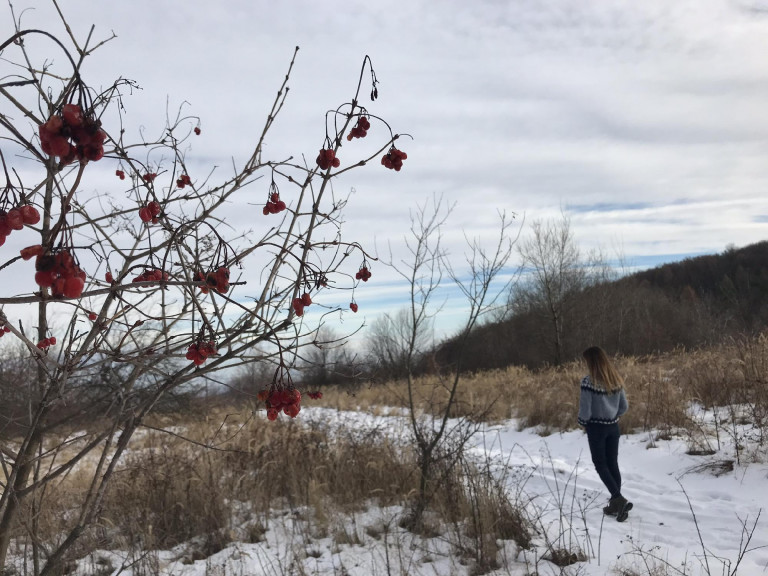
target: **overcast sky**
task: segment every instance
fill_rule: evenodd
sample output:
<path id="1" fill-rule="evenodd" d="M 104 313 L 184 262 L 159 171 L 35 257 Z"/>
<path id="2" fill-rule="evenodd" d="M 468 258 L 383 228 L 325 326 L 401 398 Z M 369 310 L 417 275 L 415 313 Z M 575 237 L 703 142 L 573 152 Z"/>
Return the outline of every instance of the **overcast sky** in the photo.
<path id="1" fill-rule="evenodd" d="M 297 44 L 300 48 L 287 105 L 264 150 L 272 158 L 305 154 L 313 161 L 322 140 L 324 112 L 351 98 L 364 55 L 370 54 L 378 77 L 380 98 L 370 109 L 414 140 L 401 142 L 409 157 L 399 174 L 372 165 L 336 183 L 338 193 L 355 189 L 346 212 L 345 236 L 369 247 L 400 243 L 409 226 L 408 211 L 436 193 L 457 204 L 445 235 L 453 254 L 461 255 L 463 234 L 492 240 L 498 210 L 517 214 L 520 221 L 554 217 L 566 211 L 582 249 L 620 250 L 630 263 L 645 266 L 764 240 L 768 223 L 768 0 L 655 0 L 631 1 L 513 0 L 373 2 L 366 0 L 285 1 L 233 0 L 218 2 L 191 0 L 122 1 L 65 0 L 61 3 L 76 36 L 83 38 L 94 23 L 96 40 L 118 35 L 86 62 L 83 73 L 90 86 L 107 86 L 119 75 L 136 80 L 143 90 L 126 100 L 127 124 L 160 128 L 167 110 L 187 101 L 190 113 L 200 116 L 203 133 L 188 155 L 203 171 L 247 156 Z M 384 306 L 391 307 L 402 288 L 379 267 L 357 298 L 369 321 Z M 22 27 L 62 29 L 48 1 L 14 0 L 17 16 L 26 8 Z M 8 7 L 0 12 L 2 39 L 12 32 Z M 262 214 L 239 209 L 232 217 L 258 221 Z"/>

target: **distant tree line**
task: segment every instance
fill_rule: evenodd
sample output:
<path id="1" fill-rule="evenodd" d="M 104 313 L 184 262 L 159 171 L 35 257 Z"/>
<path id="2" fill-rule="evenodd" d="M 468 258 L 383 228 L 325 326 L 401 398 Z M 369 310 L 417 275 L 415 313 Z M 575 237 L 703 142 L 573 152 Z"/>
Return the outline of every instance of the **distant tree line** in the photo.
<path id="1" fill-rule="evenodd" d="M 583 254 L 575 241 L 568 217 L 564 214 L 560 219 L 533 222 L 527 237 L 519 241 L 517 248 L 523 264 L 521 279 L 510 291 L 505 314 L 475 328 L 468 343 L 463 362 L 465 370 L 474 371 L 521 365 L 534 368 L 571 361 L 588 345 L 600 345 L 611 353 L 640 356 L 672 350 L 677 347 L 691 348 L 713 343 L 731 336 L 756 333 L 768 327 L 768 241 L 738 249 L 730 247 L 720 254 L 695 257 L 630 274 L 608 265 L 606 258 L 598 252 Z M 399 330 L 407 330 L 408 326 L 398 326 L 397 315 L 378 320 L 368 335 L 366 363 L 371 376 L 380 379 L 398 376 L 397 350 L 388 344 Z M 423 355 L 421 369 L 426 372 L 454 363 L 457 344 L 450 336 Z"/>
<path id="2" fill-rule="evenodd" d="M 768 324 L 768 242 L 760 242 L 740 249 L 728 248 L 721 254 L 696 257 L 627 275 L 607 267 L 603 259 L 593 257 L 581 258 L 575 245 L 558 247 L 541 262 L 532 264 L 537 270 L 511 292 L 509 317 L 487 324 L 475 330 L 473 342 L 474 352 L 467 355 L 475 364 L 466 368 L 477 370 L 502 367 L 513 364 L 535 367 L 554 365 L 577 358 L 587 345 L 598 344 L 613 354 L 644 355 L 667 351 L 677 347 L 690 348 L 713 343 L 731 336 L 762 331 Z M 568 221 L 557 223 L 534 226 L 532 238 L 520 245 L 522 257 L 533 247 L 552 246 L 551 235 L 568 231 Z M 450 362 L 453 342 L 449 339 L 441 344 L 437 351 L 439 362 Z M 562 243 L 572 243 L 572 236 L 561 236 Z M 544 274 L 543 269 L 559 273 Z"/>

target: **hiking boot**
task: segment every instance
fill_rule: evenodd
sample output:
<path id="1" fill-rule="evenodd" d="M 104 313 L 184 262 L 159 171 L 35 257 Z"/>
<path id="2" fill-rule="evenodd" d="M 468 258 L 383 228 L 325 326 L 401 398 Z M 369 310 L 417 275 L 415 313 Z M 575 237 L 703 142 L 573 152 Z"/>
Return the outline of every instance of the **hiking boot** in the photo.
<path id="1" fill-rule="evenodd" d="M 614 516 L 618 516 L 621 512 L 625 512 L 624 517 L 621 521 L 626 520 L 626 512 L 632 509 L 633 505 L 621 496 L 618 496 L 609 500 L 609 504 L 603 508 L 604 515 Z"/>
<path id="2" fill-rule="evenodd" d="M 619 497 L 609 499 L 609 504 L 603 508 L 604 515 L 612 516 L 616 516 L 618 512 L 619 506 Z"/>
<path id="3" fill-rule="evenodd" d="M 618 507 L 616 515 L 618 522 L 624 522 L 628 517 L 628 512 L 633 508 L 633 504 L 622 497 L 618 497 Z"/>

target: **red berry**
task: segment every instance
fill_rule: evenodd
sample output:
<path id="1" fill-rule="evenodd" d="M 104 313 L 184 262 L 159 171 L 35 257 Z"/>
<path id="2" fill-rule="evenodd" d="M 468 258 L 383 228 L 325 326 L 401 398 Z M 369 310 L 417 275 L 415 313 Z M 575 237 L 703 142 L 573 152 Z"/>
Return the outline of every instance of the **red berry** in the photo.
<path id="1" fill-rule="evenodd" d="M 90 161 L 97 161 L 101 159 L 104 155 L 103 144 L 87 144 L 89 145 L 78 146 L 77 149 L 78 155 L 83 159 Z"/>
<path id="2" fill-rule="evenodd" d="M 41 245 L 38 244 L 21 249 L 20 253 L 22 257 L 25 261 L 29 260 L 33 257 L 39 256 L 43 253 L 43 249 Z"/>
<path id="3" fill-rule="evenodd" d="M 264 215 L 269 215 L 270 213 L 268 204 L 263 207 L 263 211 L 262 211 Z"/>
<path id="4" fill-rule="evenodd" d="M 65 289 L 64 287 L 63 295 L 68 298 L 76 298 L 80 297 L 84 288 L 84 282 L 81 278 L 77 277 L 70 277 L 66 279 Z"/>
<path id="5" fill-rule="evenodd" d="M 297 316 L 302 316 L 304 311 L 304 306 L 303 302 L 301 298 L 294 298 L 292 301 L 292 306 Z"/>
<path id="6" fill-rule="evenodd" d="M 90 321 L 94 321 L 97 319 L 97 315 L 93 312 L 89 312 L 88 317 Z"/>
<path id="7" fill-rule="evenodd" d="M 39 222 L 41 217 L 39 212 L 34 206 L 30 205 L 22 205 L 19 209 L 22 215 L 23 223 L 26 225 L 33 225 Z"/>
<path id="8" fill-rule="evenodd" d="M 270 195 L 270 201 L 274 203 L 277 203 L 279 200 L 279 194 L 276 192 L 275 192 Z"/>
<path id="9" fill-rule="evenodd" d="M 63 117 L 56 115 L 50 117 L 48 121 L 40 126 L 40 130 L 41 129 L 46 132 L 50 135 L 59 135 L 64 127 Z"/>
<path id="10" fill-rule="evenodd" d="M 55 336 L 54 338 L 53 336 L 47 339 L 50 345 L 56 345 L 57 340 Z"/>
<path id="11" fill-rule="evenodd" d="M 358 306 L 357 303 L 353 302 L 351 302 L 349 306 L 349 307 L 355 314 L 358 310 Z"/>
<path id="12" fill-rule="evenodd" d="M 79 158 L 76 147 L 68 143 L 68 148 L 66 152 L 61 156 L 60 161 L 63 167 L 70 164 L 77 158 Z"/>
<path id="13" fill-rule="evenodd" d="M 312 301 L 309 293 L 304 293 L 301 298 L 302 303 L 306 308 L 306 306 L 310 306 L 312 303 Z"/>
<path id="14" fill-rule="evenodd" d="M 151 213 L 149 208 L 146 206 L 142 206 L 139 210 L 139 215 L 141 220 L 146 223 L 151 221 L 153 217 Z"/>
<path id="15" fill-rule="evenodd" d="M 59 276 L 53 280 L 51 287 L 51 291 L 54 296 L 59 297 L 63 296 L 66 288 L 66 277 Z"/>
<path id="16" fill-rule="evenodd" d="M 109 272 L 106 272 L 105 277 L 106 282 L 110 283 L 111 285 L 114 281 L 114 278 L 111 272 L 107 271 Z"/>
<path id="17" fill-rule="evenodd" d="M 40 271 L 36 272 L 35 277 L 35 281 L 38 286 L 43 287 L 52 287 L 54 280 L 54 273 L 51 269 L 46 271 Z"/>
<path id="18" fill-rule="evenodd" d="M 229 283 L 230 273 L 228 267 L 219 267 L 215 274 L 216 286 L 216 290 L 221 293 L 226 293 L 229 288 Z"/>
<path id="19" fill-rule="evenodd" d="M 202 281 L 206 281 L 206 277 L 201 271 L 197 271 L 195 277 L 195 281 L 199 282 Z M 200 289 L 203 294 L 207 294 L 209 293 L 209 289 L 207 284 L 206 284 L 199 286 Z"/>
<path id="20" fill-rule="evenodd" d="M 83 123 L 84 119 L 82 110 L 80 106 L 76 104 L 67 104 L 63 106 L 62 111 L 63 121 L 71 128 L 79 128 Z"/>
<path id="21" fill-rule="evenodd" d="M 201 129 L 199 127 L 195 127 L 194 129 L 194 133 L 197 135 L 200 135 L 201 133 Z"/>
<path id="22" fill-rule="evenodd" d="M 151 215 L 154 217 L 159 215 L 161 213 L 161 209 L 160 204 L 156 201 L 151 201 L 147 206 Z"/>
<path id="23" fill-rule="evenodd" d="M 6 220 L 7 222 L 13 230 L 19 230 L 23 229 L 24 223 L 22 214 L 19 209 L 14 208 L 9 211 L 6 216 Z"/>
<path id="24" fill-rule="evenodd" d="M 296 417 L 300 411 L 300 404 L 291 404 L 284 407 L 283 410 L 284 413 L 292 418 Z"/>
<path id="25" fill-rule="evenodd" d="M 277 419 L 279 413 L 277 409 L 272 408 L 268 408 L 267 411 L 267 416 L 268 420 L 273 421 Z"/>

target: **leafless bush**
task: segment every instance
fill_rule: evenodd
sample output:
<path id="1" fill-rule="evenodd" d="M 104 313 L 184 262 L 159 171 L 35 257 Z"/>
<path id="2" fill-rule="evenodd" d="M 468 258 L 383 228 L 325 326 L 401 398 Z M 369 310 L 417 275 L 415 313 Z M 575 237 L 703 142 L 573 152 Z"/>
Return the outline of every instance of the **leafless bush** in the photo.
<path id="1" fill-rule="evenodd" d="M 0 564 L 4 566 L 11 537 L 22 531 L 31 543 L 35 574 L 46 576 L 62 572 L 68 555 L 97 519 L 111 479 L 137 431 L 153 411 L 176 408 L 197 385 L 219 380 L 222 372 L 262 363 L 274 369 L 260 404 L 276 419 L 279 395 L 284 413 L 297 416 L 300 400 L 291 374 L 316 328 L 303 321 L 305 309 L 331 289 L 353 289 L 371 276 L 369 257 L 360 244 L 342 236 L 341 213 L 346 201 L 333 197 L 332 188 L 342 174 L 373 163 L 399 171 L 407 155 L 394 146 L 400 136 L 361 102 L 369 87 L 372 102 L 378 97 L 378 80 L 367 55 L 349 100 L 325 113 L 324 129 L 317 133 L 319 153 L 314 162 L 301 151 L 286 159 L 268 160 L 263 145 L 286 103 L 296 51 L 246 159 L 234 161 L 231 174 L 219 174 L 192 161 L 192 141 L 205 134 L 201 119 L 180 106 L 153 135 L 127 126 L 124 112 L 136 83 L 121 77 L 103 90 L 88 82 L 83 62 L 115 36 L 75 38 L 59 5 L 52 3 L 68 33 L 59 38 L 45 30 L 21 26 L 35 15 L 17 14 L 9 2 L 11 35 L 0 43 L 0 139 L 0 246 L 9 234 L 23 229 L 30 245 L 14 255 L 6 251 L 0 270 L 19 277 L 12 294 L 0 298 L 0 325 L 4 344 L 20 350 L 28 368 L 23 381 L 0 379 L 0 482 Z M 66 533 L 54 546 L 40 547 L 39 518 L 52 506 L 48 485 L 66 479 L 76 469 L 92 472 L 86 489 L 70 493 L 73 509 L 66 517 Z M 227 204 L 253 205 L 254 188 L 261 200 L 252 208 L 263 224 L 252 228 L 221 226 Z M 157 520 L 169 538 L 185 520 L 172 514 Z M 370 128 L 371 147 L 346 146 L 343 161 L 338 156 L 343 141 L 365 136 Z M 248 271 L 262 270 L 259 284 L 248 286 Z M 91 179 L 100 173 L 105 184 L 92 193 Z M 317 305 L 306 313 L 322 324 L 322 313 Z M 82 426 L 83 431 L 59 446 L 54 444 Z M 79 466 L 93 456 L 95 466 Z"/>

